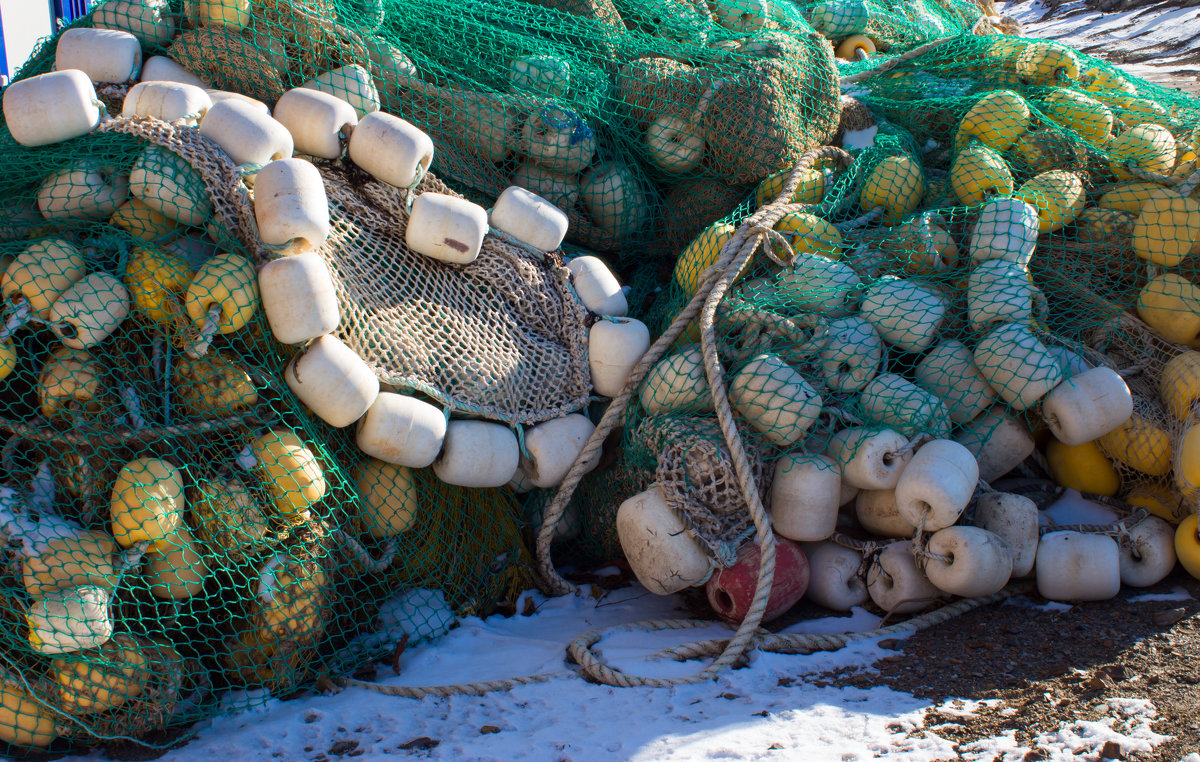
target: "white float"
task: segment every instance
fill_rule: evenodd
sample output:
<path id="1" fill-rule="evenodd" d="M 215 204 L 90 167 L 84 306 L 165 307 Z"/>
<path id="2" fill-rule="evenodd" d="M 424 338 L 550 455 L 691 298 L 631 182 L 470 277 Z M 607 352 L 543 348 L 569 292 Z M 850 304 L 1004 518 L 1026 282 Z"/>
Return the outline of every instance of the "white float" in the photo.
<path id="1" fill-rule="evenodd" d="M 134 164 L 129 177 L 130 193 L 142 201 L 146 206 L 168 218 L 193 227 L 202 227 L 213 212 L 213 206 L 200 173 L 178 155 L 158 146 L 150 146 L 144 150 Z"/>
<path id="2" fill-rule="evenodd" d="M 590 127 L 576 114 L 559 108 L 547 107 L 533 112 L 523 123 L 519 144 L 521 152 L 539 165 L 553 172 L 570 175 L 582 172 L 591 164 L 596 151 L 597 141 Z"/>
<path id="3" fill-rule="evenodd" d="M 625 293 L 614 275 L 604 262 L 597 257 L 586 255 L 573 258 L 566 265 L 571 274 L 572 284 L 581 301 L 588 310 L 598 315 L 621 317 L 627 315 L 628 307 Z"/>
<path id="4" fill-rule="evenodd" d="M 115 331 L 129 314 L 130 306 L 128 291 L 120 279 L 106 272 L 96 271 L 82 278 L 61 294 L 51 307 L 50 316 L 55 332 L 65 346 L 74 349 L 87 349 L 105 340 Z"/>
<path id="5" fill-rule="evenodd" d="M 100 647 L 112 637 L 113 628 L 109 613 L 111 594 L 106 588 L 97 586 L 80 586 L 55 591 L 31 602 L 26 618 L 28 624 L 30 644 L 35 651 L 44 654 L 71 653 Z"/>
<path id="6" fill-rule="evenodd" d="M 949 301 L 945 296 L 929 287 L 892 276 L 885 276 L 877 281 L 866 291 L 859 315 L 873 325 L 885 341 L 905 351 L 914 352 L 923 351 L 933 345 L 945 319 Z"/>
<path id="7" fill-rule="evenodd" d="M 1148 587 L 1161 581 L 1174 569 L 1177 559 L 1175 547 L 1175 528 L 1158 516 L 1148 516 L 1129 529 L 1129 536 L 1120 545 L 1120 583 L 1134 587 Z"/>
<path id="8" fill-rule="evenodd" d="M 76 27 L 63 31 L 56 44 L 55 69 L 59 71 L 72 70 L 82 70 L 93 83 L 126 83 L 137 79 L 142 65 L 141 44 L 135 36 L 125 31 L 106 29 Z"/>
<path id="9" fill-rule="evenodd" d="M 302 88 L 323 92 L 343 100 L 351 106 L 359 119 L 380 109 L 380 98 L 370 73 L 364 68 L 356 64 L 351 64 L 331 71 L 327 71 L 303 83 Z"/>
<path id="10" fill-rule="evenodd" d="M 388 392 L 381 392 L 357 425 L 356 442 L 361 451 L 380 461 L 412 468 L 425 468 L 435 461 L 442 449 L 447 429 L 447 421 L 443 412 L 433 405 L 409 396 Z"/>
<path id="11" fill-rule="evenodd" d="M 1063 381 L 1046 395 L 1041 406 L 1042 417 L 1056 438 L 1065 444 L 1075 446 L 1094 440 L 1114 430 L 1130 419 L 1134 410 L 1131 392 L 1121 376 L 1111 369 L 1103 366 L 1090 369 Z"/>
<path id="12" fill-rule="evenodd" d="M 1039 216 L 1035 206 L 1010 196 L 990 200 L 982 208 L 972 234 L 969 250 L 972 261 L 976 263 L 991 260 L 1002 260 L 1012 262 L 1023 267 L 1028 266 L 1034 252 L 1039 231 Z"/>
<path id="13" fill-rule="evenodd" d="M 969 450 L 975 457 L 978 464 L 981 479 L 990 482 L 1008 473 L 1032 454 L 1035 444 L 1032 434 L 1022 422 L 1008 415 L 1004 407 L 998 404 L 956 432 L 955 440 Z"/>
<path id="14" fill-rule="evenodd" d="M 823 405 L 822 398 L 798 372 L 777 355 L 766 352 L 753 358 L 734 376 L 728 387 L 728 397 L 733 410 L 754 429 L 762 434 L 766 440 L 777 446 L 788 446 L 801 441 L 820 413 Z"/>
<path id="15" fill-rule="evenodd" d="M 569 89 L 571 77 L 570 65 L 567 61 L 552 55 L 527 55 L 514 58 L 509 71 L 509 80 L 512 90 L 516 92 L 538 94 L 551 98 L 563 98 Z"/>
<path id="16" fill-rule="evenodd" d="M 1035 566 L 1038 591 L 1043 597 L 1053 601 L 1093 601 L 1114 598 L 1119 592 L 1121 583 L 1120 568 L 1120 553 L 1117 543 L 1106 535 L 1081 533 L 1072 531 L 1056 531 L 1042 536 L 1038 548 Z"/>
<path id="17" fill-rule="evenodd" d="M 537 250 L 544 251 L 554 251 L 560 247 L 568 229 L 568 217 L 549 201 L 521 187 L 510 186 L 496 199 L 489 217 L 491 226 Z"/>
<path id="18" fill-rule="evenodd" d="M 261 303 L 273 335 L 280 343 L 291 345 L 302 343 L 334 331 L 340 323 L 340 311 L 334 283 L 324 259 L 311 252 L 274 260 L 263 266 L 258 275 Z"/>
<path id="19" fill-rule="evenodd" d="M 910 436 L 920 432 L 938 436 L 947 436 L 950 430 L 949 415 L 941 399 L 928 391 L 893 373 L 884 373 L 878 375 L 859 392 L 859 404 L 864 414 L 876 423 L 896 429 L 901 433 Z"/>
<path id="20" fill-rule="evenodd" d="M 202 89 L 193 85 L 174 82 L 143 81 L 131 88 L 123 102 L 122 117 L 151 117 L 168 122 L 179 122 L 186 126 L 196 126 L 212 105 L 211 97 Z"/>
<path id="21" fill-rule="evenodd" d="M 399 188 L 406 188 L 411 186 L 424 175 L 433 159 L 434 149 L 432 141 L 428 135 L 407 121 L 383 112 L 374 112 L 361 118 L 350 139 L 349 158 L 358 166 L 379 180 Z"/>
<path id="22" fill-rule="evenodd" d="M 340 157 L 358 121 L 358 117 L 353 107 L 343 99 L 315 89 L 297 88 L 284 93 L 276 103 L 273 117 L 286 127 L 292 136 L 296 153 L 332 160 Z"/>
<path id="23" fill-rule="evenodd" d="M 236 92 L 206 88 L 207 93 L 214 104 L 227 101 L 239 103 L 249 107 L 264 116 L 271 116 L 271 109 L 266 104 L 259 100 Z"/>
<path id="24" fill-rule="evenodd" d="M 834 313 L 844 308 L 849 298 L 855 294 L 862 284 L 856 272 L 847 264 L 818 254 L 806 253 L 795 258 L 791 266 L 781 271 L 778 276 L 781 295 L 786 296 L 790 306 L 796 309 L 822 313 Z"/>
<path id="25" fill-rule="evenodd" d="M 111 167 L 104 167 L 94 160 L 85 160 L 69 166 L 47 177 L 37 191 L 36 197 L 38 209 L 45 218 L 51 220 L 102 220 L 110 218 L 128 199 L 130 194 L 130 185 L 128 176 L 116 174 Z"/>
<path id="26" fill-rule="evenodd" d="M 711 567 L 708 557 L 699 544 L 690 534 L 680 518 L 668 505 L 659 485 L 653 485 L 648 489 L 622 502 L 617 512 L 616 527 L 621 547 L 632 570 L 641 584 L 652 593 L 659 595 L 669 595 L 705 582 L 710 574 Z"/>
<path id="27" fill-rule="evenodd" d="M 646 216 L 649 203 L 637 175 L 626 165 L 614 162 L 604 162 L 588 170 L 581 179 L 580 188 L 581 204 L 591 221 L 608 236 L 625 237 L 634 233 L 642 224 Z"/>
<path id="28" fill-rule="evenodd" d="M 535 487 L 547 488 L 559 485 L 564 479 L 595 429 L 594 425 L 585 415 L 572 414 L 535 425 L 525 432 L 525 447 L 529 458 L 522 457 L 520 466 Z M 598 452 L 586 466 L 586 471 L 590 471 L 598 464 L 599 456 Z"/>
<path id="29" fill-rule="evenodd" d="M 292 156 L 294 147 L 291 135 L 287 128 L 268 115 L 264 115 L 252 105 L 238 100 L 228 99 L 215 102 L 201 121 L 199 129 L 200 134 L 216 143 L 236 164 L 257 167 Z"/>
<path id="30" fill-rule="evenodd" d="M 141 76 L 141 82 L 175 82 L 195 86 L 207 91 L 211 91 L 211 84 L 179 64 L 171 58 L 163 56 L 152 56 L 144 61 Z M 210 92 L 206 92 L 211 100 L 215 101 Z"/>
<path id="31" fill-rule="evenodd" d="M 894 488 L 881 490 L 861 490 L 855 498 L 855 515 L 861 527 L 874 536 L 895 538 L 912 538 L 917 528 L 897 509 Z"/>
<path id="32" fill-rule="evenodd" d="M 971 499 L 979 479 L 978 467 L 975 459 L 965 447 L 953 441 L 940 439 L 931 441 L 920 447 L 905 468 L 895 488 L 897 509 L 910 523 L 932 533 L 955 523 Z"/>
<path id="33" fill-rule="evenodd" d="M 978 344 L 972 356 L 981 376 L 986 379 L 1002 400 L 1017 410 L 1025 410 L 1032 406 L 1063 379 L 1063 371 L 1055 359 L 1026 325 L 1007 323 L 995 328 Z"/>
<path id="34" fill-rule="evenodd" d="M 865 428 L 847 428 L 835 433 L 830 439 L 826 452 L 841 466 L 843 483 L 864 490 L 894 489 L 902 472 L 913 455 L 908 445 L 908 439 L 896 431 L 888 429 L 876 430 Z"/>
<path id="35" fill-rule="evenodd" d="M 284 371 L 285 381 L 294 394 L 315 414 L 334 428 L 344 428 L 363 416 L 374 402 L 379 392 L 379 382 L 371 368 L 349 347 L 332 335 L 324 335 L 313 340 L 304 351 L 294 357 Z"/>
<path id="36" fill-rule="evenodd" d="M 951 526 L 937 531 L 930 537 L 926 548 L 929 553 L 948 558 L 948 561 L 933 557 L 926 559 L 925 574 L 933 585 L 944 592 L 968 598 L 986 596 L 1000 591 L 1008 582 L 1012 574 L 1012 555 L 1003 540 L 991 532 L 975 526 Z"/>
<path id="37" fill-rule="evenodd" d="M 978 526 L 1000 537 L 1012 557 L 1012 576 L 1016 578 L 1025 577 L 1033 571 L 1039 539 L 1039 515 L 1037 505 L 1031 500 L 1023 496 L 1009 493 L 990 492 L 980 495 L 975 508 L 975 520 Z"/>
<path id="38" fill-rule="evenodd" d="M 833 611 L 847 611 L 856 606 L 861 606 L 870 599 L 861 572 L 863 558 L 860 552 L 828 542 L 804 544 L 802 548 L 808 561 L 810 576 L 805 598 Z"/>
<path id="39" fill-rule="evenodd" d="M 1011 262 L 1003 260 L 988 260 L 977 265 L 968 277 L 967 298 L 969 327 L 974 331 L 983 331 L 998 323 L 1023 323 L 1029 321 L 1033 311 L 1033 287 L 1024 268 Z"/>
<path id="40" fill-rule="evenodd" d="M 87 75 L 79 69 L 47 73 L 14 82 L 3 90 L 3 104 L 5 123 L 13 137 L 20 145 L 30 147 L 53 144 L 88 134 L 99 124 L 104 107 Z"/>
<path id="41" fill-rule="evenodd" d="M 141 43 L 159 46 L 166 46 L 174 36 L 175 26 L 171 16 L 168 0 L 111 0 L 96 7 L 92 17 L 93 26 L 100 29 L 110 29 L 128 32 L 134 35 Z"/>
<path id="42" fill-rule="evenodd" d="M 680 411 L 697 412 L 712 408 L 712 397 L 704 367 L 702 349 L 695 344 L 676 351 L 660 360 L 650 371 L 641 385 L 640 400 L 643 408 L 651 415 Z"/>
<path id="43" fill-rule="evenodd" d="M 927 607 L 944 594 L 935 587 L 917 565 L 910 542 L 901 541 L 890 544 L 881 551 L 867 571 L 867 589 L 872 601 L 879 607 L 893 615 L 913 613 Z"/>
<path id="44" fill-rule="evenodd" d="M 442 481 L 448 484 L 473 488 L 486 488 L 503 486 L 508 483 L 519 466 L 520 450 L 516 436 L 511 429 L 498 423 L 470 420 L 452 420 L 447 426 L 442 452 L 432 465 L 435 475 Z"/>
<path id="45" fill-rule="evenodd" d="M 589 332 L 589 366 L 594 390 L 599 395 L 612 398 L 620 395 L 630 374 L 649 348 L 651 343 L 648 328 L 641 322 L 631 318 L 598 319 Z"/>
<path id="46" fill-rule="evenodd" d="M 806 542 L 823 540 L 831 536 L 836 528 L 841 492 L 840 470 L 835 462 L 826 455 L 786 454 L 776 461 L 769 499 L 772 524 L 777 533 L 789 539 Z"/>
<path id="47" fill-rule="evenodd" d="M 824 344 L 819 356 L 822 372 L 829 387 L 836 392 L 857 392 L 877 375 L 883 354 L 883 342 L 873 326 L 857 316 L 849 316 L 831 321 L 826 328 Z"/>
<path id="48" fill-rule="evenodd" d="M 946 407 L 952 422 L 962 424 L 974 419 L 984 412 L 996 399 L 995 392 L 975 367 L 971 350 L 959 341 L 947 340 L 937 345 L 925 355 L 915 369 L 915 376 L 917 385 L 938 396 Z"/>
<path id="49" fill-rule="evenodd" d="M 487 212 L 481 206 L 455 196 L 427 192 L 417 196 L 413 204 L 405 234 L 405 240 L 409 250 L 449 264 L 465 265 L 474 262 L 478 256 L 484 239 L 488 232 Z"/>
<path id="50" fill-rule="evenodd" d="M 261 239 L 267 246 L 282 247 L 281 253 L 285 255 L 297 254 L 318 249 L 325 243 L 330 231 L 329 209 L 322 176 L 314 165 L 302 159 L 288 158 L 271 162 L 260 170 L 255 181 L 254 209 Z"/>

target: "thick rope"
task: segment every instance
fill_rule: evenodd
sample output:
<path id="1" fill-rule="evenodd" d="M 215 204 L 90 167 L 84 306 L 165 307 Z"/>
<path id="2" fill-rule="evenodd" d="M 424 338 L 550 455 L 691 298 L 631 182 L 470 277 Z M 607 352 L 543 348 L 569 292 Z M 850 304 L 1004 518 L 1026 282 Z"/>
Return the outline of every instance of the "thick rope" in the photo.
<path id="1" fill-rule="evenodd" d="M 435 686 L 402 686 L 379 684 L 346 677 L 332 678 L 331 682 L 340 688 L 355 687 L 362 688 L 383 695 L 416 699 L 420 699 L 428 696 L 443 697 L 458 695 L 483 695 L 490 692 L 511 690 L 519 686 L 546 682 L 564 676 L 560 674 L 545 673 L 528 676 L 470 683 Z"/>

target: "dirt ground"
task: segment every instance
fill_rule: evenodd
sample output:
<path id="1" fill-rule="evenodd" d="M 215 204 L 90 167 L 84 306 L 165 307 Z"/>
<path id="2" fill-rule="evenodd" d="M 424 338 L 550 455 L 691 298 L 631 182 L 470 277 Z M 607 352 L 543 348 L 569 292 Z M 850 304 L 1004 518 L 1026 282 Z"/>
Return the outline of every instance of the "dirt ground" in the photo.
<path id="1" fill-rule="evenodd" d="M 1092 720 L 1111 715 L 1105 702 L 1113 698 L 1150 699 L 1159 715 L 1150 727 L 1157 733 L 1174 737 L 1148 754 L 1109 745 L 1106 756 L 1080 755 L 1079 759 L 1177 760 L 1200 749 L 1200 590 L 1200 582 L 1178 571 L 1158 585 L 1144 590 L 1127 589 L 1111 601 L 1079 604 L 1067 610 L 1043 610 L 1035 593 L 1030 599 L 1034 606 L 995 605 L 972 611 L 946 624 L 888 643 L 896 652 L 866 669 L 824 674 L 811 680 L 816 683 L 867 687 L 880 684 L 939 702 L 957 697 L 978 700 L 1000 700 L 970 714 L 927 712 L 923 727 L 910 733 L 934 732 L 960 746 L 1015 730 L 1017 742 L 1034 748 L 1034 737 L 1079 720 Z M 1193 599 L 1132 602 L 1128 599 L 1149 593 L 1167 593 L 1182 586 Z M 1047 758 L 1035 748 L 1025 758 L 1031 762 Z"/>

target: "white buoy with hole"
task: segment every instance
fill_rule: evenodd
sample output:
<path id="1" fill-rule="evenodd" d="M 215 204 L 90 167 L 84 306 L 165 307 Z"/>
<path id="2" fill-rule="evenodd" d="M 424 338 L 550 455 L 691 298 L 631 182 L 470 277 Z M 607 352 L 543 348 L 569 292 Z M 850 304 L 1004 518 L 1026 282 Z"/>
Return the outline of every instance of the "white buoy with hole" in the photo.
<path id="1" fill-rule="evenodd" d="M 73 349 L 87 349 L 100 343 L 114 333 L 130 312 L 130 301 L 128 291 L 120 279 L 108 272 L 96 271 L 82 278 L 61 294 L 51 307 L 50 318 L 55 325 L 54 330 L 64 345 Z"/>
<path id="2" fill-rule="evenodd" d="M 379 382 L 371 368 L 348 346 L 332 335 L 325 335 L 314 339 L 303 352 L 294 357 L 285 370 L 284 377 L 289 388 L 312 412 L 334 428 L 344 428 L 363 416 L 374 402 L 379 392 Z"/>
<path id="3" fill-rule="evenodd" d="M 1134 587 L 1148 587 L 1158 583 L 1174 569 L 1177 559 L 1175 547 L 1175 528 L 1158 516 L 1149 516 L 1130 528 L 1120 547 L 1120 575 L 1122 584 Z"/>
<path id="4" fill-rule="evenodd" d="M 779 291 L 796 309 L 822 313 L 835 313 L 847 306 L 847 301 L 856 294 L 862 283 L 856 272 L 848 264 L 817 254 L 807 253 L 797 257 L 790 267 L 781 271 L 778 277 Z"/>
<path id="5" fill-rule="evenodd" d="M 1012 557 L 1012 577 L 1019 578 L 1027 576 L 1033 571 L 1039 539 L 1039 515 L 1037 505 L 1030 499 L 1017 494 L 994 492 L 980 494 L 975 507 L 975 523 L 980 527 L 1000 537 Z"/>
<path id="6" fill-rule="evenodd" d="M 819 356 L 823 375 L 831 390 L 846 393 L 858 391 L 876 376 L 883 356 L 883 341 L 873 326 L 857 316 L 848 316 L 830 322 L 826 329 L 824 344 Z"/>
<path id="7" fill-rule="evenodd" d="M 867 571 L 867 589 L 871 599 L 876 605 L 893 615 L 913 613 L 927 607 L 943 595 L 930 581 L 918 566 L 912 552 L 911 542 L 901 541 L 890 544 L 881 551 Z"/>
<path id="8" fill-rule="evenodd" d="M 631 569 L 641 584 L 652 593 L 659 595 L 669 595 L 705 582 L 710 575 L 710 562 L 700 545 L 691 535 L 676 512 L 669 507 L 661 488 L 656 484 L 624 501 L 617 510 L 616 527 L 620 544 Z"/>
<path id="9" fill-rule="evenodd" d="M 451 420 L 447 426 L 442 452 L 432 465 L 435 475 L 445 483 L 464 487 L 477 488 L 499 487 L 508 483 L 518 469 L 520 454 L 518 441 L 512 430 L 498 423 L 470 420 Z"/>
<path id="10" fill-rule="evenodd" d="M 895 538 L 911 538 L 917 529 L 896 507 L 895 489 L 882 489 L 880 490 L 861 490 L 855 500 L 855 516 L 863 529 L 875 536 Z"/>
<path id="11" fill-rule="evenodd" d="M 698 345 L 690 345 L 660 359 L 650 371 L 641 386 L 640 399 L 643 408 L 651 415 L 673 412 L 698 412 L 712 408 L 712 397 L 703 363 L 703 353 Z"/>
<path id="12" fill-rule="evenodd" d="M 892 276 L 885 276 L 874 283 L 865 293 L 860 312 L 862 318 L 873 325 L 886 342 L 904 351 L 911 352 L 923 351 L 934 344 L 945 319 L 949 303 L 945 296 L 929 287 Z"/>
<path id="13" fill-rule="evenodd" d="M 938 396 L 945 406 L 953 423 L 962 424 L 977 418 L 996 400 L 995 392 L 975 367 L 972 352 L 961 341 L 947 339 L 928 352 L 917 365 L 915 375 L 917 385 Z"/>
<path id="14" fill-rule="evenodd" d="M 1088 534 L 1072 531 L 1057 531 L 1043 535 L 1039 543 L 1035 565 L 1038 592 L 1045 598 L 1054 601 L 1095 601 L 1111 599 L 1119 593 L 1121 584 L 1119 547 L 1111 537 L 1099 534 Z"/>
<path id="15" fill-rule="evenodd" d="M 46 178 L 38 189 L 36 195 L 37 206 L 44 218 L 51 220 L 102 220 L 110 218 L 128 199 L 130 194 L 129 176 L 115 173 L 114 168 L 102 166 L 93 158 L 71 164 Z"/>
<path id="16" fill-rule="evenodd" d="M 616 317 L 627 316 L 628 308 L 626 296 L 619 282 L 604 262 L 597 257 L 586 255 L 573 258 L 566 265 L 571 274 L 571 282 L 585 308 L 595 314 Z"/>
<path id="17" fill-rule="evenodd" d="M 292 157 L 294 146 L 290 132 L 279 122 L 247 103 L 237 100 L 230 99 L 215 102 L 201 121 L 199 129 L 200 134 L 216 143 L 236 164 L 259 167 L 275 161 Z"/>
<path id="18" fill-rule="evenodd" d="M 803 544 L 802 549 L 808 561 L 810 576 L 805 598 L 833 611 L 848 611 L 856 606 L 861 606 L 869 600 L 865 581 L 860 573 L 863 558 L 860 552 L 829 542 Z"/>
<path id="19" fill-rule="evenodd" d="M 984 205 L 972 233 L 969 251 L 973 262 L 996 260 L 1009 261 L 1021 266 L 1028 266 L 1034 252 L 1039 232 L 1039 216 L 1036 207 L 1016 198 L 1008 196 L 993 199 Z"/>
<path id="20" fill-rule="evenodd" d="M 561 484 L 583 449 L 588 439 L 595 430 L 595 426 L 585 415 L 572 414 L 535 425 L 525 432 L 525 445 L 528 457 L 522 457 L 520 466 L 534 486 L 540 488 L 554 487 Z M 598 464 L 600 453 L 596 452 L 585 467 L 585 472 L 590 471 Z"/>
<path id="21" fill-rule="evenodd" d="M 921 527 L 928 532 L 933 532 L 955 523 L 969 502 L 978 483 L 979 475 L 976 460 L 964 446 L 950 440 L 939 439 L 931 441 L 920 447 L 905 468 L 895 488 L 897 509 L 912 525 Z"/>
<path id="22" fill-rule="evenodd" d="M 859 404 L 864 414 L 873 422 L 893 428 L 910 437 L 919 432 L 937 436 L 948 436 L 951 426 L 948 412 L 939 397 L 896 374 L 884 373 L 878 375 L 859 392 Z"/>
<path id="23" fill-rule="evenodd" d="M 70 70 L 82 70 L 93 83 L 126 83 L 137 79 L 142 67 L 142 55 L 141 44 L 132 33 L 117 30 L 77 27 L 63 31 L 56 44 L 54 68 L 59 71 Z"/>
<path id="24" fill-rule="evenodd" d="M 953 526 L 937 530 L 929 539 L 926 550 L 934 556 L 926 559 L 925 574 L 933 585 L 944 592 L 968 598 L 995 594 L 1007 584 L 1012 574 L 1012 556 L 1001 538 L 989 531 L 975 526 Z"/>
<path id="25" fill-rule="evenodd" d="M 287 128 L 292 137 L 296 153 L 332 160 L 340 157 L 358 122 L 358 117 L 353 107 L 343 99 L 315 89 L 297 88 L 287 92 L 276 102 L 273 117 Z"/>
<path id="26" fill-rule="evenodd" d="M 330 232 L 329 208 L 322 176 L 313 164 L 303 159 L 288 158 L 270 162 L 259 171 L 255 181 L 254 212 L 262 241 L 271 247 L 283 247 L 280 253 L 286 256 L 319 249 L 325 242 Z"/>
<path id="27" fill-rule="evenodd" d="M 207 91 L 211 90 L 211 83 L 204 80 L 169 57 L 163 56 L 152 56 L 144 61 L 140 77 L 142 82 L 175 82 L 195 86 Z M 214 100 L 209 92 L 210 100 Z"/>
<path id="28" fill-rule="evenodd" d="M 840 470 L 835 462 L 826 455 L 786 454 L 774 464 L 774 476 L 769 496 L 769 503 L 773 526 L 776 532 L 786 538 L 798 541 L 819 541 L 830 537 L 836 529 L 841 488 Z"/>
<path id="29" fill-rule="evenodd" d="M 977 265 L 968 278 L 967 296 L 968 318 L 971 331 L 984 331 L 997 324 L 1029 322 L 1033 308 L 1033 287 L 1024 268 L 1014 263 L 1002 260 L 988 260 Z"/>
<path id="30" fill-rule="evenodd" d="M 802 440 L 819 415 L 823 404 L 822 399 L 805 378 L 776 354 L 765 353 L 752 358 L 734 377 L 728 386 L 728 398 L 734 412 L 775 446 L 789 446 Z"/>
<path id="31" fill-rule="evenodd" d="M 1006 323 L 995 328 L 976 346 L 973 356 L 977 368 L 1002 400 L 1018 411 L 1030 408 L 1063 379 L 1063 372 L 1057 361 L 1025 324 Z"/>
<path id="32" fill-rule="evenodd" d="M 905 467 L 912 457 L 907 438 L 892 429 L 847 428 L 835 433 L 830 439 L 825 452 L 841 466 L 843 483 L 865 490 L 894 489 Z"/>
<path id="33" fill-rule="evenodd" d="M 480 206 L 465 199 L 450 195 L 427 192 L 416 196 L 405 232 L 405 241 L 409 249 L 416 253 L 450 264 L 466 265 L 476 261 L 488 229 L 487 212 Z"/>
<path id="34" fill-rule="evenodd" d="M 99 124 L 104 108 L 86 74 L 78 69 L 52 72 L 16 81 L 4 89 L 2 102 L 5 123 L 13 137 L 22 146 L 31 147 L 53 144 L 88 134 Z"/>
<path id="35" fill-rule="evenodd" d="M 204 90 L 193 85 L 174 82 L 149 81 L 139 83 L 130 89 L 123 102 L 122 117 L 151 117 L 168 122 L 178 122 L 185 126 L 196 126 L 212 105 L 211 98 Z"/>
<path id="36" fill-rule="evenodd" d="M 357 426 L 356 441 L 361 451 L 380 461 L 412 468 L 425 468 L 435 461 L 442 449 L 447 429 L 447 422 L 444 413 L 433 405 L 409 396 L 388 392 L 380 392 Z"/>
<path id="37" fill-rule="evenodd" d="M 409 188 L 426 172 L 433 159 L 434 147 L 430 136 L 407 121 L 387 113 L 376 111 L 362 117 L 351 135 L 348 152 L 351 161 L 379 181 L 401 188 Z"/>
<path id="38" fill-rule="evenodd" d="M 1035 447 L 1035 442 L 1028 428 L 1020 421 L 1009 415 L 1003 405 L 995 405 L 981 416 L 965 425 L 956 432 L 955 441 L 965 446 L 975 457 L 978 464 L 981 480 L 991 482 L 1010 472 L 1031 455 Z"/>
<path id="39" fill-rule="evenodd" d="M 1109 367 L 1096 367 L 1062 381 L 1042 399 L 1041 415 L 1057 439 L 1068 445 L 1077 446 L 1104 436 L 1129 420 L 1133 413 L 1133 402 L 1131 393 L 1123 378 Z"/>
<path id="40" fill-rule="evenodd" d="M 521 187 L 511 186 L 502 192 L 495 202 L 489 217 L 490 225 L 532 248 L 542 251 L 555 251 L 560 247 L 568 229 L 568 217 L 549 201 Z"/>
<path id="41" fill-rule="evenodd" d="M 263 266 L 258 275 L 261 303 L 273 335 L 280 343 L 291 345 L 302 343 L 334 331 L 340 323 L 340 312 L 335 285 L 325 261 L 314 252 L 274 260 Z"/>
<path id="42" fill-rule="evenodd" d="M 248 106 L 261 114 L 265 116 L 271 116 L 271 109 L 266 104 L 259 100 L 237 92 L 207 88 L 206 91 L 214 105 L 224 101 L 232 101 Z"/>
<path id="43" fill-rule="evenodd" d="M 651 343 L 648 328 L 638 320 L 623 317 L 597 320 L 589 332 L 589 366 L 594 390 L 599 395 L 612 398 L 620 394 L 631 372 L 649 348 Z"/>

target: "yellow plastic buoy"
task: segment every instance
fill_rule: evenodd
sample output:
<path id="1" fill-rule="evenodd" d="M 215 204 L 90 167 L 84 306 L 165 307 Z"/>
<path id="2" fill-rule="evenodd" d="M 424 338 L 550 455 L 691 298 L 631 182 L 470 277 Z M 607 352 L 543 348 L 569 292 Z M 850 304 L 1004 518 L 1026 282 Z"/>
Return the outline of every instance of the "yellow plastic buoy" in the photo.
<path id="1" fill-rule="evenodd" d="M 1060 486 L 1076 489 L 1080 491 L 1114 497 L 1120 486 L 1120 476 L 1105 456 L 1096 442 L 1088 442 L 1081 445 L 1069 446 L 1053 438 L 1046 447 L 1046 455 L 1051 476 Z"/>

